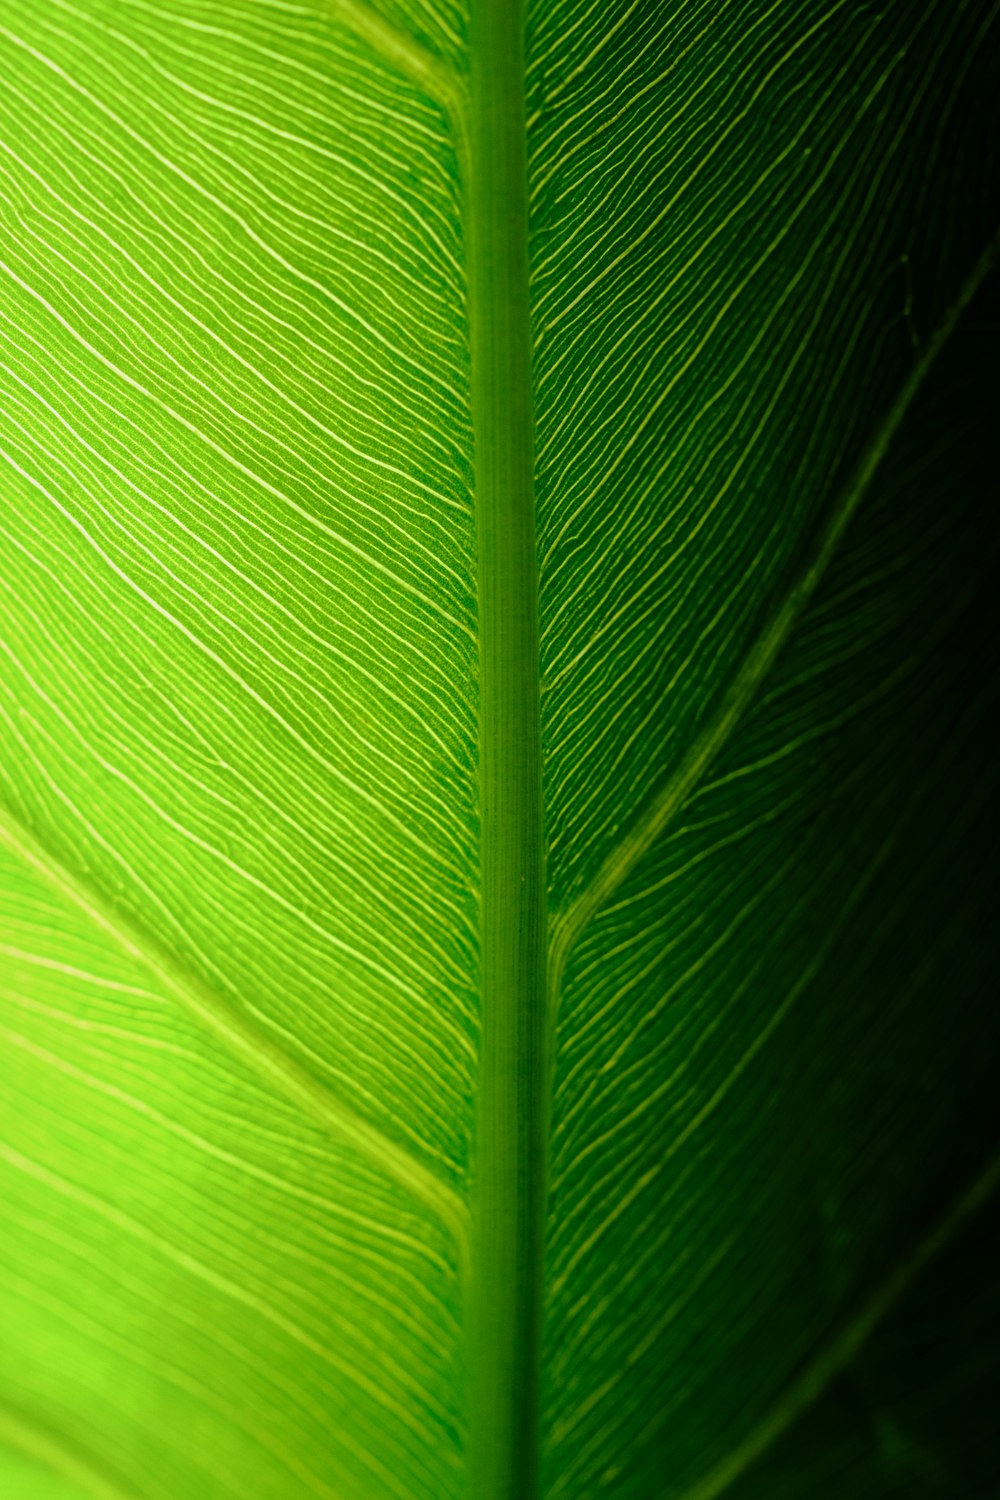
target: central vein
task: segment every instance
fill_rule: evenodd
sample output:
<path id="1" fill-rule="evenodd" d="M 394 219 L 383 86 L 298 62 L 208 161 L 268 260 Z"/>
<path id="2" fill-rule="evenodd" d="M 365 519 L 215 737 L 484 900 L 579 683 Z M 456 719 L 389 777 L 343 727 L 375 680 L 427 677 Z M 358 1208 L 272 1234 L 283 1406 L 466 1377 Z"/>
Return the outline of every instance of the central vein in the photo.
<path id="1" fill-rule="evenodd" d="M 473 0 L 471 22 L 469 234 L 469 292 L 481 667 L 480 743 L 482 1037 L 474 1180 L 469 1367 L 471 1386 L 470 1480 L 473 1500 L 533 1500 L 538 1491 L 539 1366 L 545 1167 L 546 1099 L 545 908 L 529 317 L 523 19 L 517 0 Z"/>

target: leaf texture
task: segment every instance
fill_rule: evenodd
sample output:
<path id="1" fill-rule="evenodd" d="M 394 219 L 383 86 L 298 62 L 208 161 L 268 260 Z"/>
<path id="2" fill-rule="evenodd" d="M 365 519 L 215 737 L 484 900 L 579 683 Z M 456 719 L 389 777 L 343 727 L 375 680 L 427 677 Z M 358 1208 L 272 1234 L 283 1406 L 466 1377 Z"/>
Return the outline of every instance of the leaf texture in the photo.
<path id="1" fill-rule="evenodd" d="M 0 1493 L 14 1500 L 441 1499 L 468 1495 L 481 1182 L 484 911 L 482 508 L 469 322 L 488 289 L 470 277 L 470 223 L 490 169 L 470 124 L 470 6 L 431 0 L 0 0 Z M 996 1022 L 984 1004 L 996 785 L 990 742 L 995 410 L 999 5 L 978 0 L 742 6 L 529 0 L 524 18 L 527 188 L 549 985 L 543 1022 L 550 1118 L 525 1147 L 548 1186 L 544 1247 L 523 1304 L 541 1298 L 539 1455 L 526 1444 L 518 1480 L 471 1500 L 988 1496 L 998 1323 L 988 1278 L 997 1186 Z"/>

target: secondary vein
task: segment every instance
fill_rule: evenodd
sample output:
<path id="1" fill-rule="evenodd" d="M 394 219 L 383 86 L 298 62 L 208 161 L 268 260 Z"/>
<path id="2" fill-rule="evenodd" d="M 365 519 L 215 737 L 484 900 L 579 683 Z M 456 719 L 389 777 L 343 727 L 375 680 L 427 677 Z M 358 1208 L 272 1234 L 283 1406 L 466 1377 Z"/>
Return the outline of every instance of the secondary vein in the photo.
<path id="1" fill-rule="evenodd" d="M 172 955 L 114 907 L 92 885 L 85 884 L 13 817 L 0 809 L 0 842 L 16 854 L 55 890 L 83 912 L 131 958 L 156 977 L 165 990 L 250 1069 L 296 1105 L 330 1136 L 352 1147 L 434 1213 L 454 1238 L 460 1274 L 467 1276 L 468 1256 L 467 1209 L 457 1193 L 414 1157 L 347 1106 L 284 1051 L 233 1004 L 182 969 Z"/>
<path id="2" fill-rule="evenodd" d="M 801 1414 L 823 1396 L 839 1373 L 846 1368 L 928 1267 L 945 1252 L 971 1220 L 983 1209 L 1000 1187 L 1000 1153 L 996 1154 L 945 1216 L 906 1259 L 897 1265 L 871 1298 L 838 1335 L 826 1345 L 747 1437 L 681 1496 L 679 1500 L 715 1500 L 726 1491 L 782 1436 Z"/>
<path id="3" fill-rule="evenodd" d="M 23 1412 L 4 1402 L 0 1407 L 0 1442 L 52 1472 L 60 1474 L 93 1500 L 139 1500 L 137 1492 L 125 1486 L 92 1458 L 80 1451 L 66 1439 L 50 1431 Z"/>
<path id="4" fill-rule="evenodd" d="M 399 29 L 361 0 L 327 0 L 329 7 L 338 18 L 390 65 L 443 107 L 449 117 L 455 137 L 456 148 L 466 177 L 468 160 L 467 122 L 467 98 L 464 82 L 447 64 L 407 33 Z"/>
<path id="5" fill-rule="evenodd" d="M 919 357 L 832 511 L 812 554 L 794 579 L 743 660 L 716 711 L 646 811 L 605 860 L 590 886 L 552 923 L 549 957 L 550 1028 L 555 1030 L 563 975 L 569 954 L 580 935 L 675 818 L 732 735 L 779 656 L 799 618 L 821 582 L 851 520 L 867 494 L 882 461 L 921 388 L 972 299 L 1000 257 L 1000 231 L 990 241 Z"/>

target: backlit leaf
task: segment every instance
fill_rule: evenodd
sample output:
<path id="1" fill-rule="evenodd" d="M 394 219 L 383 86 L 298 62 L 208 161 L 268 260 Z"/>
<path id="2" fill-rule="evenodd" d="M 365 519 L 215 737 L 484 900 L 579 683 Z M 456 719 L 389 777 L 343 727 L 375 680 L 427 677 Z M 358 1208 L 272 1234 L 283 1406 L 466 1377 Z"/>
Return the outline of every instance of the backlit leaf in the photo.
<path id="1" fill-rule="evenodd" d="M 997 684 L 989 654 L 995 569 L 999 5 L 985 0 L 719 4 L 631 0 L 358 0 L 0 0 L 0 1495 L 5 1500 L 558 1500 L 929 1499 L 993 1494 L 996 1355 L 997 1028 L 987 994 L 995 774 L 987 728 Z"/>

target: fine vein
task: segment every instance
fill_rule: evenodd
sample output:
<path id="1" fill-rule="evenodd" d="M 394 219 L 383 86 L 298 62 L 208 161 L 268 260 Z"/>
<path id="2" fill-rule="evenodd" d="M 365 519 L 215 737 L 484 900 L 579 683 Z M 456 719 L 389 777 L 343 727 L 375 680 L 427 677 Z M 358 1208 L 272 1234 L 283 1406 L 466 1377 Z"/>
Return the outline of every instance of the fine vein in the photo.
<path id="1" fill-rule="evenodd" d="M 445 63 L 406 32 L 400 30 L 361 0 L 327 0 L 330 8 L 337 18 L 366 43 L 387 63 L 445 109 L 454 131 L 456 148 L 464 170 L 468 158 L 466 117 L 467 113 L 467 97 L 463 81 Z"/>
<path id="2" fill-rule="evenodd" d="M 942 1255 L 1000 1188 L 1000 1153 L 996 1155 L 936 1227 L 920 1243 L 913 1252 L 894 1269 L 859 1313 L 818 1353 L 798 1379 L 740 1444 L 681 1496 L 679 1500 L 716 1500 L 774 1445 L 803 1412 L 823 1396 L 839 1373 L 846 1369 L 882 1323 L 890 1315 L 926 1269 Z"/>
<path id="3" fill-rule="evenodd" d="M 4 1402 L 0 1407 L 0 1442 L 50 1471 L 60 1474 L 93 1500 L 138 1500 L 136 1493 L 123 1485 L 90 1458 L 79 1451 L 64 1438 L 52 1432 L 19 1410 Z"/>
<path id="4" fill-rule="evenodd" d="M 865 497 L 892 442 L 929 373 L 958 324 L 960 318 L 1000 256 L 1000 232 L 992 238 L 917 361 L 835 506 L 814 550 L 745 656 L 714 714 L 642 817 L 608 856 L 590 886 L 552 924 L 549 959 L 550 1028 L 554 1028 L 558 1012 L 562 978 L 569 952 L 582 931 L 624 881 L 678 813 L 736 729 L 821 581 L 850 522 Z"/>
<path id="5" fill-rule="evenodd" d="M 238 1008 L 180 968 L 173 956 L 49 853 L 21 824 L 0 810 L 0 840 L 60 894 L 82 911 L 127 954 L 157 978 L 165 990 L 257 1075 L 300 1108 L 327 1133 L 353 1148 L 433 1212 L 454 1237 L 461 1274 L 466 1275 L 468 1251 L 467 1212 L 463 1199 L 420 1162 L 345 1105 L 303 1067 L 285 1053 Z"/>

